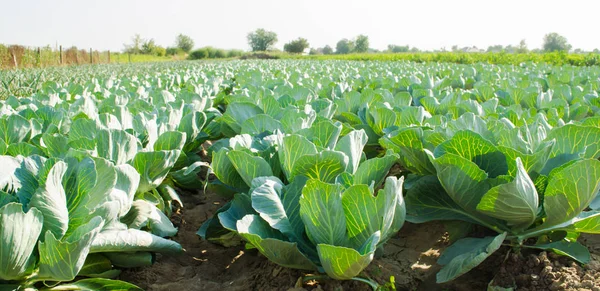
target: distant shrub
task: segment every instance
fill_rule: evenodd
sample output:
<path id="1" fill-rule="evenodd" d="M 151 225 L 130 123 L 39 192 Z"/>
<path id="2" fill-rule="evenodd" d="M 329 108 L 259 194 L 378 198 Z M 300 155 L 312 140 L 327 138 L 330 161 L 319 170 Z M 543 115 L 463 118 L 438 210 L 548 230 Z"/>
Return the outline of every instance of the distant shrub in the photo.
<path id="1" fill-rule="evenodd" d="M 168 47 L 166 50 L 166 55 L 170 56 L 182 54 L 184 53 L 181 49 L 174 47 Z"/>
<path id="2" fill-rule="evenodd" d="M 243 55 L 240 59 L 244 60 L 249 59 L 279 59 L 280 57 L 278 56 L 266 53 L 262 53 L 258 52 L 260 53 L 251 53 Z"/>
<path id="3" fill-rule="evenodd" d="M 208 55 L 207 59 L 208 58 L 215 58 L 216 50 L 215 48 L 208 46 L 201 49 L 207 50 L 206 51 Z"/>
<path id="4" fill-rule="evenodd" d="M 240 57 L 245 53 L 241 50 L 229 50 L 227 53 L 227 57 L 229 58 Z"/>
<path id="5" fill-rule="evenodd" d="M 290 53 L 303 53 L 305 49 L 309 47 L 309 44 L 307 40 L 303 38 L 298 38 L 297 40 L 289 41 L 291 42 L 285 44 L 284 47 L 284 51 Z"/>
<path id="6" fill-rule="evenodd" d="M 207 49 L 206 48 L 202 48 L 193 51 L 189 54 L 188 59 L 193 60 L 197 60 L 209 58 L 209 53 Z"/>
<path id="7" fill-rule="evenodd" d="M 157 56 L 162 56 L 160 57 L 167 55 L 166 49 L 165 48 L 160 46 L 156 46 L 155 48 L 154 46 L 152 53 Z"/>
<path id="8" fill-rule="evenodd" d="M 216 58 L 226 58 L 227 56 L 227 52 L 225 50 L 221 49 L 215 49 L 214 56 Z"/>
<path id="9" fill-rule="evenodd" d="M 219 49 L 211 47 L 204 47 L 199 49 L 192 51 L 188 57 L 188 59 L 192 60 L 207 59 L 212 59 L 233 58 L 243 56 L 244 52 L 240 50 L 229 50 Z"/>

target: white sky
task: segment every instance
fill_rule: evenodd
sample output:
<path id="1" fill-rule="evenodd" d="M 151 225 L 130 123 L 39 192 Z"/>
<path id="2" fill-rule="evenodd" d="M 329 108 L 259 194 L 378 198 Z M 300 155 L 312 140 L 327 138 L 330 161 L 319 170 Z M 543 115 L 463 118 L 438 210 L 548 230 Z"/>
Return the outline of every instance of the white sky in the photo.
<path id="1" fill-rule="evenodd" d="M 237 0 L 188 1 L 178 0 L 103 0 L 0 0 L 0 43 L 34 46 L 58 45 L 105 50 L 122 50 L 124 45 L 136 32 L 145 38 L 154 38 L 157 43 L 164 46 L 172 45 L 177 34 L 182 33 L 191 36 L 198 47 L 209 45 L 221 48 L 248 49 L 246 33 L 259 28 L 275 31 L 279 37 L 277 47 L 282 48 L 284 43 L 299 37 L 307 38 L 312 47 L 333 46 L 342 38 L 352 38 L 359 34 L 368 34 L 372 48 L 385 49 L 388 44 L 408 45 L 431 50 L 443 47 L 450 49 L 453 45 L 483 48 L 496 44 L 517 45 L 521 39 L 525 39 L 530 49 L 540 47 L 545 33 L 554 32 L 564 35 L 573 47 L 588 50 L 600 47 L 600 32 L 599 1 L 589 0 L 553 1 L 527 0 L 484 1 L 466 0 L 397 0 L 371 0 L 367 1 L 347 0 L 259 0 L 255 1 Z"/>

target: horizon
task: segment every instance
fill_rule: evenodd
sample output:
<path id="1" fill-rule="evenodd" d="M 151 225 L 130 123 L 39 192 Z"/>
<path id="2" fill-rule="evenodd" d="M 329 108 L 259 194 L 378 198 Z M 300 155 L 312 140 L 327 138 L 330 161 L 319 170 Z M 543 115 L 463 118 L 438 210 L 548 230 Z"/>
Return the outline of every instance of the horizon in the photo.
<path id="1" fill-rule="evenodd" d="M 594 26 L 594 11 L 599 5 L 592 1 L 582 0 L 574 1 L 562 8 L 559 1 L 516 1 L 492 2 L 493 8 L 485 7 L 478 1 L 471 0 L 445 1 L 438 0 L 418 1 L 401 1 L 375 0 L 368 3 L 366 10 L 363 2 L 355 0 L 343 1 L 336 0 L 320 2 L 312 0 L 292 4 L 271 0 L 261 0 L 250 3 L 239 0 L 213 2 L 176 0 L 167 4 L 155 0 L 147 1 L 135 0 L 123 2 L 112 0 L 100 2 L 81 3 L 71 0 L 52 2 L 38 0 L 9 1 L 2 5 L 9 13 L 0 18 L 0 43 L 33 47 L 56 46 L 70 47 L 74 46 L 85 49 L 122 51 L 133 35 L 138 34 L 145 39 L 154 39 L 158 45 L 166 47 L 173 46 L 176 36 L 181 33 L 189 36 L 195 41 L 195 48 L 210 46 L 217 48 L 249 50 L 246 35 L 260 27 L 278 34 L 277 49 L 282 49 L 284 44 L 300 37 L 306 38 L 313 49 L 328 45 L 335 49 L 336 43 L 343 38 L 352 39 L 360 34 L 368 35 L 371 49 L 384 50 L 390 45 L 406 45 L 429 51 L 442 49 L 451 50 L 451 46 L 486 48 L 496 45 L 517 45 L 524 38 L 529 49 L 541 48 L 544 35 L 553 31 L 565 36 L 574 49 L 589 51 L 600 48 L 600 39 L 589 37 L 586 28 Z"/>

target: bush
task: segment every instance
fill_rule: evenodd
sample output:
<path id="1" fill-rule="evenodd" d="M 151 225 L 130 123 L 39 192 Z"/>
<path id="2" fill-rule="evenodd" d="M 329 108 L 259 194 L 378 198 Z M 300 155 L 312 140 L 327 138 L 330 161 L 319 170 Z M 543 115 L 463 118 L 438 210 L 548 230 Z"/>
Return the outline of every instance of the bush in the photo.
<path id="1" fill-rule="evenodd" d="M 193 60 L 197 60 L 209 58 L 209 52 L 206 48 L 202 48 L 191 52 L 188 57 L 188 59 Z"/>
<path id="2" fill-rule="evenodd" d="M 202 48 L 207 51 L 208 57 L 206 58 L 215 58 L 216 50 L 215 48 L 209 46 Z"/>
<path id="3" fill-rule="evenodd" d="M 291 53 L 303 53 L 305 49 L 309 47 L 309 44 L 307 40 L 303 38 L 298 38 L 297 40 L 289 41 L 291 42 L 285 44 L 284 47 L 284 51 Z"/>
<path id="4" fill-rule="evenodd" d="M 172 56 L 175 55 L 183 54 L 185 52 L 180 49 L 175 47 L 168 47 L 166 50 L 166 55 Z"/>
<path id="5" fill-rule="evenodd" d="M 226 58 L 227 56 L 227 52 L 225 50 L 221 49 L 216 49 L 214 53 L 214 57 L 217 58 Z"/>
<path id="6" fill-rule="evenodd" d="M 277 59 L 281 58 L 279 56 L 266 53 L 258 52 L 254 52 L 256 53 L 251 53 L 243 55 L 240 59 L 244 60 L 249 59 Z"/>
<path id="7" fill-rule="evenodd" d="M 211 47 L 205 47 L 192 51 L 188 57 L 188 59 L 192 60 L 207 59 L 213 59 L 228 58 L 239 57 L 243 55 L 243 51 L 239 50 L 229 50 L 219 49 Z"/>
<path id="8" fill-rule="evenodd" d="M 165 48 L 160 46 L 156 46 L 153 50 L 153 54 L 161 57 L 167 55 L 166 50 Z"/>
<path id="9" fill-rule="evenodd" d="M 241 50 L 229 50 L 227 53 L 227 57 L 230 58 L 236 57 L 240 57 L 245 53 Z"/>

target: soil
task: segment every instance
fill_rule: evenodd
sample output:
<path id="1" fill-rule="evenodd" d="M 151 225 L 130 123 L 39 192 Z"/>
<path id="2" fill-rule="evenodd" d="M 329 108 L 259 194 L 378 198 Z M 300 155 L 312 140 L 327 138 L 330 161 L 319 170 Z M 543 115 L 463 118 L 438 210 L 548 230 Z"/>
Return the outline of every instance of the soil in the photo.
<path id="1" fill-rule="evenodd" d="M 593 256 L 593 262 L 582 268 L 567 258 L 545 253 L 515 254 L 508 255 L 508 249 L 501 249 L 472 271 L 449 283 L 441 285 L 435 283 L 435 275 L 440 268 L 436 263 L 437 259 L 449 243 L 443 224 L 437 222 L 416 225 L 407 223 L 396 237 L 387 242 L 383 256 L 375 259 L 362 275 L 382 284 L 389 283 L 392 275 L 397 290 L 487 290 L 489 282 L 505 287 L 514 287 L 518 290 L 600 290 L 600 236 L 583 236 L 581 242 L 588 246 Z M 293 291 L 314 290 L 372 290 L 366 284 L 354 281 L 312 280 L 303 283 L 303 277 L 313 275 L 301 271 L 284 268 L 270 262 L 255 250 L 246 250 L 243 246 L 225 247 L 201 240 L 196 233 L 201 224 L 227 201 L 212 192 L 183 196 L 184 207 L 179 209 L 171 219 L 180 231 L 173 239 L 181 244 L 186 251 L 180 256 L 157 255 L 156 263 L 149 267 L 125 270 L 119 278 L 133 283 L 148 291 L 187 290 L 285 290 Z"/>
<path id="2" fill-rule="evenodd" d="M 587 246 L 591 253 L 592 257 L 591 262 L 583 267 L 567 257 L 557 255 L 551 252 L 510 254 L 505 262 L 501 265 L 494 281 L 494 285 L 505 287 L 512 287 L 517 290 L 527 291 L 548 290 L 587 290 L 600 291 L 600 237 L 588 235 L 581 237 L 580 242 Z"/>

